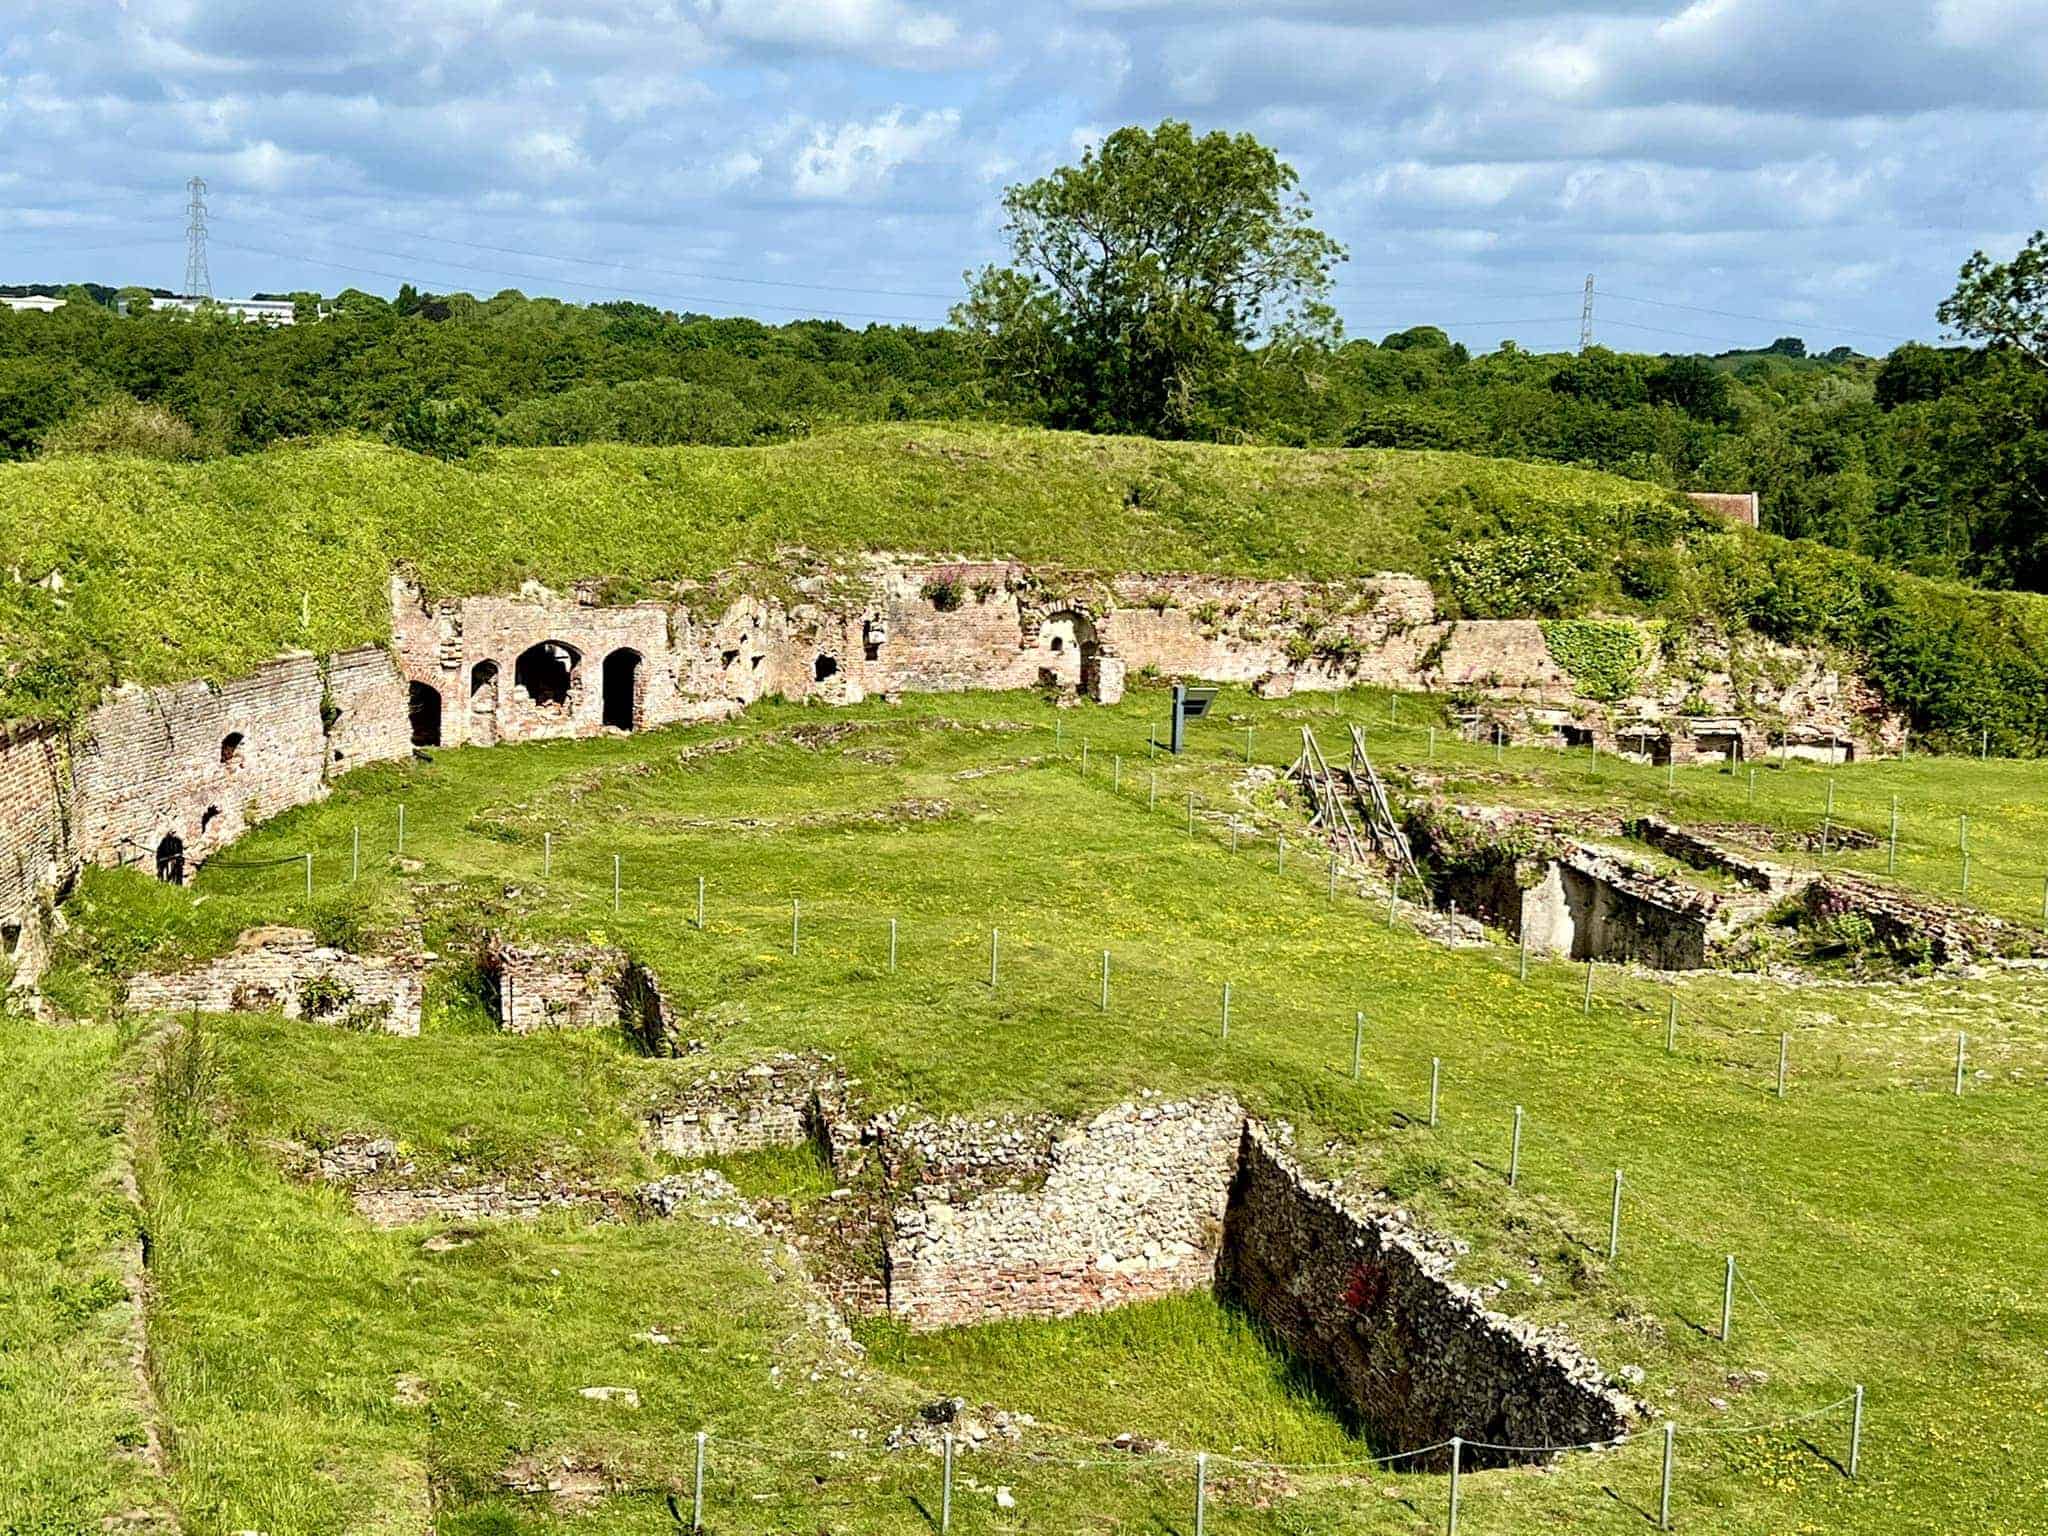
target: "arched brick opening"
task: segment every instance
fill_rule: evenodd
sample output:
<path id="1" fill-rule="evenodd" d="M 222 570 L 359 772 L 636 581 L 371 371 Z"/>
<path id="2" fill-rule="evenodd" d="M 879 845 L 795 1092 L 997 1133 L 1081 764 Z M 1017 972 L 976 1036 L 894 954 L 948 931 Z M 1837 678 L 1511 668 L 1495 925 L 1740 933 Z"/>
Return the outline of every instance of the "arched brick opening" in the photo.
<path id="1" fill-rule="evenodd" d="M 632 731 L 638 726 L 640 714 L 639 674 L 642 657 L 636 650 L 622 647 L 605 656 L 602 673 L 602 720 L 606 726 L 624 731 Z"/>
<path id="2" fill-rule="evenodd" d="M 1069 608 L 1050 613 L 1040 626 L 1039 637 L 1041 647 L 1045 653 L 1046 669 L 1051 671 L 1059 682 L 1069 687 L 1077 687 L 1080 683 L 1084 664 L 1101 652 L 1096 626 L 1086 615 Z"/>
<path id="3" fill-rule="evenodd" d="M 500 666 L 494 659 L 478 662 L 471 670 L 469 702 L 470 714 L 468 740 L 479 745 L 494 745 L 497 740 L 497 721 L 500 699 Z"/>
<path id="4" fill-rule="evenodd" d="M 548 640 L 530 647 L 516 659 L 514 671 L 515 698 L 521 697 L 536 710 L 551 714 L 569 713 L 579 681 L 580 653 L 573 647 L 559 641 Z"/>
<path id="5" fill-rule="evenodd" d="M 442 703 L 439 691 L 425 683 L 414 681 L 409 684 L 409 714 L 412 746 L 417 747 L 435 747 L 441 745 L 441 717 Z"/>
<path id="6" fill-rule="evenodd" d="M 158 879 L 168 883 L 183 884 L 185 877 L 185 847 L 182 839 L 176 833 L 166 833 L 155 849 L 155 871 Z"/>
<path id="7" fill-rule="evenodd" d="M 245 739 L 243 732 L 235 731 L 223 737 L 220 748 L 220 761 L 224 767 L 233 768 L 238 767 L 241 763 Z"/>
<path id="8" fill-rule="evenodd" d="M 839 665 L 836 657 L 821 653 L 814 660 L 814 680 L 820 682 L 827 681 L 838 673 Z"/>

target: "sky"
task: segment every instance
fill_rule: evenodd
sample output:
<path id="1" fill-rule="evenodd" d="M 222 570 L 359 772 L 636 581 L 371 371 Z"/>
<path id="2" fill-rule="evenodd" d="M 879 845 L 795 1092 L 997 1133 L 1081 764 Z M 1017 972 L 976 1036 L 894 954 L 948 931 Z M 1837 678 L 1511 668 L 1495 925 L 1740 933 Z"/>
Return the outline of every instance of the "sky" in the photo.
<path id="1" fill-rule="evenodd" d="M 0 283 L 62 279 L 183 287 L 186 179 L 207 179 L 212 287 L 218 296 L 301 289 L 521 291 L 583 302 L 622 297 L 703 313 L 939 323 L 963 289 L 963 272 L 1002 257 L 1001 191 L 1067 162 L 1115 127 L 1171 119 L 1258 136 L 1296 169 L 1321 226 L 1347 247 L 1334 298 L 1350 336 L 1436 323 L 1480 351 L 1509 338 L 1543 351 L 1576 343 L 1584 279 L 1595 276 L 1595 337 L 1616 348 L 1685 352 L 1764 343 L 1783 333 L 1872 353 L 1941 334 L 1933 312 L 1972 249 L 2008 255 L 2048 216 L 2048 0 L 1618 0 L 1545 6 L 1517 0 L 666 0 L 8 0 L 0 9 Z"/>

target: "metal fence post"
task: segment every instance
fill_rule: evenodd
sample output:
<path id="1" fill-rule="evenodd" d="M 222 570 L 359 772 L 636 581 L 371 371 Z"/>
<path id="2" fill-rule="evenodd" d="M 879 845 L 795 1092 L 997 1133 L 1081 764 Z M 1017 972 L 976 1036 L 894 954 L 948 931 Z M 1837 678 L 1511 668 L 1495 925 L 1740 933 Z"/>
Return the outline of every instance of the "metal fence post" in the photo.
<path id="1" fill-rule="evenodd" d="M 313 871 L 313 855 L 310 851 L 304 855 L 305 896 L 310 900 L 313 895 L 314 882 Z"/>
<path id="2" fill-rule="evenodd" d="M 1440 1058 L 1433 1056 L 1431 1060 L 1431 1076 L 1428 1123 L 1431 1128 L 1438 1125 L 1439 1114 Z"/>
<path id="3" fill-rule="evenodd" d="M 1230 982 L 1223 984 L 1221 1007 L 1221 1039 L 1227 1042 L 1229 1037 L 1230 1021 L 1231 997 L 1232 988 Z"/>
<path id="4" fill-rule="evenodd" d="M 1363 1028 L 1363 1011 L 1356 1011 L 1354 1018 L 1354 1035 L 1351 1068 L 1351 1079 L 1355 1084 L 1360 1080 Z"/>
<path id="5" fill-rule="evenodd" d="M 1785 1097 L 1789 1040 L 1789 1035 L 1781 1033 L 1776 1086 L 1776 1096 L 1781 1100 Z"/>
<path id="6" fill-rule="evenodd" d="M 1675 1423 L 1667 1420 L 1664 1426 L 1664 1441 L 1659 1503 L 1658 1530 L 1670 1531 L 1670 1509 L 1674 1456 Z"/>
<path id="7" fill-rule="evenodd" d="M 1678 1020 L 1679 1003 L 1676 988 L 1670 993 L 1667 1015 L 1667 1025 L 1666 1048 L 1668 1055 L 1675 1050 L 1675 1037 Z"/>
<path id="8" fill-rule="evenodd" d="M 1855 1386 L 1849 1451 L 1848 1474 L 1851 1479 L 1857 1478 L 1860 1460 L 1860 1444 L 1863 1424 L 1864 1402 L 1864 1387 L 1860 1383 Z"/>
<path id="9" fill-rule="evenodd" d="M 1519 1158 L 1524 1117 L 1523 1107 L 1519 1104 L 1514 1107 L 1508 1174 L 1508 1182 L 1511 1188 L 1518 1185 Z"/>
<path id="10" fill-rule="evenodd" d="M 898 938 L 897 919 L 892 916 L 889 920 L 889 968 L 891 975 L 897 971 Z"/>
<path id="11" fill-rule="evenodd" d="M 693 1482 L 692 1515 L 692 1531 L 701 1530 L 703 1525 L 703 1486 L 707 1433 L 699 1430 L 695 1438 L 695 1460 Z"/>
<path id="12" fill-rule="evenodd" d="M 1610 1218 L 1610 1234 L 1608 1248 L 1608 1259 L 1611 1264 L 1618 1256 L 1623 1178 L 1623 1171 L 1616 1168 L 1613 1179 Z"/>
<path id="13" fill-rule="evenodd" d="M 1456 1536 L 1458 1528 L 1462 1450 L 1462 1438 L 1453 1436 L 1450 1443 L 1452 1454 L 1449 1489 L 1447 1530 L 1448 1536 Z"/>
<path id="14" fill-rule="evenodd" d="M 613 875 L 612 910 L 615 915 L 620 911 L 621 872 L 621 857 L 615 853 L 613 860 Z"/>
<path id="15" fill-rule="evenodd" d="M 1962 1095 L 1964 1087 L 1967 1036 L 1965 1031 L 1958 1031 L 1954 1086 L 1954 1092 L 1957 1097 Z"/>
<path id="16" fill-rule="evenodd" d="M 1593 996 L 1594 984 L 1594 968 L 1595 962 L 1589 958 L 1586 965 L 1586 969 L 1582 1002 L 1582 1014 L 1589 1015 Z"/>
<path id="17" fill-rule="evenodd" d="M 793 957 L 800 953 L 800 899 L 792 897 L 792 929 L 791 952 Z"/>
<path id="18" fill-rule="evenodd" d="M 999 929 L 991 927 L 989 984 L 992 990 L 997 989 L 999 981 Z"/>
<path id="19" fill-rule="evenodd" d="M 355 883 L 359 879 L 360 859 L 360 823 L 356 822 L 352 829 L 352 837 L 350 879 L 351 883 Z"/>
<path id="20" fill-rule="evenodd" d="M 1732 1313 L 1736 1272 L 1736 1259 L 1732 1254 L 1725 1257 L 1724 1286 L 1720 1339 L 1725 1344 L 1731 1339 Z"/>
<path id="21" fill-rule="evenodd" d="M 405 827 L 405 805 L 402 800 L 397 806 L 397 830 L 396 851 L 402 854 L 404 849 Z"/>
<path id="22" fill-rule="evenodd" d="M 544 851 L 543 872 L 544 878 L 551 877 L 552 845 L 552 832 L 544 832 Z"/>
<path id="23" fill-rule="evenodd" d="M 1206 1492 L 1206 1475 L 1207 1457 L 1206 1453 L 1196 1453 L 1196 1494 L 1194 1536 L 1205 1536 Z"/>
<path id="24" fill-rule="evenodd" d="M 1109 1005 L 1110 975 L 1110 950 L 1104 949 L 1101 953 L 1101 977 L 1099 1011 L 1107 1013 Z"/>
<path id="25" fill-rule="evenodd" d="M 949 1532 L 950 1528 L 954 1457 L 954 1437 L 949 1429 L 943 1436 L 943 1475 L 940 1526 L 941 1533 Z"/>
<path id="26" fill-rule="evenodd" d="M 705 927 L 705 896 L 706 884 L 705 877 L 701 875 L 697 877 L 696 920 L 696 926 L 701 933 Z"/>

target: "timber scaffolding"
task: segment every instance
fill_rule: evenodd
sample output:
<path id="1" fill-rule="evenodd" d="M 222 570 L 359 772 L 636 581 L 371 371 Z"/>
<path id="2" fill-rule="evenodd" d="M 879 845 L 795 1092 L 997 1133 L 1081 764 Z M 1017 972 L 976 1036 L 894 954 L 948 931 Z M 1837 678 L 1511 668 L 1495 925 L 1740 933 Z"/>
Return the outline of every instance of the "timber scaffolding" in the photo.
<path id="1" fill-rule="evenodd" d="M 1351 757 L 1341 770 L 1332 769 L 1311 728 L 1302 726 L 1302 750 L 1289 774 L 1304 789 L 1311 806 L 1310 827 L 1319 828 L 1345 857 L 1358 864 L 1365 861 L 1367 846 L 1399 876 L 1422 879 L 1407 838 L 1393 814 L 1386 790 L 1372 763 L 1360 727 L 1351 725 Z M 1359 819 L 1354 821 L 1351 806 L 1358 807 Z"/>

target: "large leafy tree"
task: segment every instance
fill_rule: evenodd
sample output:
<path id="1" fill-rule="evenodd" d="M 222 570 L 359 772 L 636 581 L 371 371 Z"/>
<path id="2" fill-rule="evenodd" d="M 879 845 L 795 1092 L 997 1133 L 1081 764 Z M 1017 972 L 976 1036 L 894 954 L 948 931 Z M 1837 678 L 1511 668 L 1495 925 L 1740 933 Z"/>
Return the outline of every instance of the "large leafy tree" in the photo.
<path id="1" fill-rule="evenodd" d="M 1956 289 L 1937 311 L 1939 319 L 1965 337 L 2013 347 L 2042 366 L 2048 366 L 2048 232 L 2036 231 L 2009 262 L 1994 262 L 1982 251 L 1975 252 L 1962 267 Z"/>
<path id="2" fill-rule="evenodd" d="M 1195 134 L 1185 122 L 1165 121 L 1155 130 L 1127 127 L 1043 179 L 1007 188 L 1003 203 L 1013 263 L 970 274 L 969 297 L 952 311 L 954 324 L 978 342 L 998 387 L 1060 425 L 1179 437 L 1194 431 L 1202 392 L 1223 377 L 1248 345 L 1282 336 L 1335 336 L 1335 317 L 1326 302 L 1332 268 L 1345 252 L 1311 223 L 1311 209 L 1292 169 L 1250 135 Z"/>

